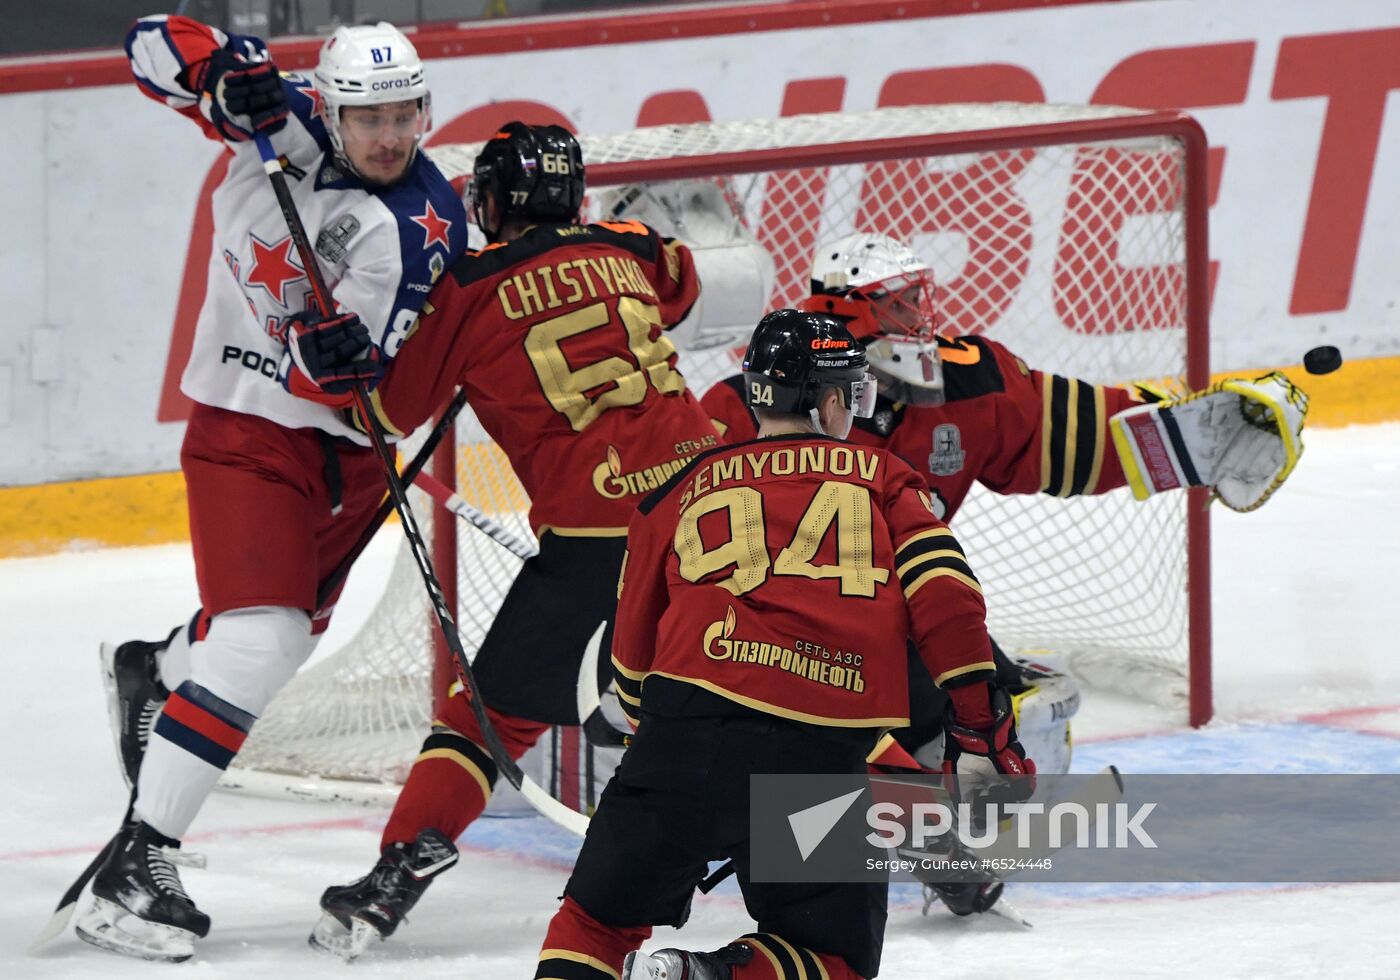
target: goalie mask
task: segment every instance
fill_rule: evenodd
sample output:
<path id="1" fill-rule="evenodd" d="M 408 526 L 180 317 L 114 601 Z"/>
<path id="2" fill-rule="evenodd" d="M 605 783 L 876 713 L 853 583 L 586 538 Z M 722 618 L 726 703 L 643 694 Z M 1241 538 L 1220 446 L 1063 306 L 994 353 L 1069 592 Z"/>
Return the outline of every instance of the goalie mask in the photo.
<path id="1" fill-rule="evenodd" d="M 475 221 L 490 242 L 497 242 L 506 222 L 513 219 L 531 223 L 572 224 L 577 222 L 585 188 L 585 170 L 580 147 L 574 136 L 562 127 L 551 125 L 531 126 L 517 120 L 504 125 L 485 145 L 475 161 L 470 203 Z M 494 202 L 493 214 L 487 214 L 487 200 Z"/>
<path id="2" fill-rule="evenodd" d="M 747 403 L 751 408 L 785 414 L 804 415 L 815 412 L 826 389 L 835 388 L 841 392 L 844 405 L 858 418 L 869 418 L 873 413 L 877 388 L 875 380 L 867 371 L 867 358 L 864 350 L 839 318 L 784 308 L 767 315 L 757 325 L 743 361 Z"/>
<path id="3" fill-rule="evenodd" d="M 315 86 L 321 97 L 321 115 L 339 161 L 358 173 L 346 153 L 342 108 L 354 106 L 374 106 L 415 100 L 418 107 L 417 115 L 411 122 L 415 154 L 423 136 L 431 127 L 431 98 L 424 79 L 423 64 L 415 48 L 405 35 L 387 21 L 373 25 L 339 27 L 323 44 L 313 76 Z"/>
<path id="4" fill-rule="evenodd" d="M 844 318 L 854 336 L 865 344 L 871 369 L 880 382 L 881 391 L 894 401 L 918 405 L 940 405 L 944 399 L 942 375 L 935 335 L 936 308 L 931 268 L 908 248 L 888 236 L 858 232 L 817 248 L 811 276 L 812 296 L 800 303 L 802 309 Z"/>

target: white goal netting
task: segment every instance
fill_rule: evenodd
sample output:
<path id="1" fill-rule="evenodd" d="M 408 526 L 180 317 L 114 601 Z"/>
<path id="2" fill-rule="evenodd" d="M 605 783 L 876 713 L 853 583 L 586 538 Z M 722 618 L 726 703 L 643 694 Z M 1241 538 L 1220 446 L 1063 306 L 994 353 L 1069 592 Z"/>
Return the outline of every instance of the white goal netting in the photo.
<path id="1" fill-rule="evenodd" d="M 1002 342 L 1033 367 L 1099 384 L 1146 379 L 1183 388 L 1189 367 L 1196 385 L 1206 376 L 1204 215 L 1199 130 L 1179 116 L 1113 108 L 991 104 L 922 107 L 744 122 L 661 127 L 608 136 L 580 135 L 589 174 L 591 217 L 618 196 L 607 188 L 685 180 L 715 181 L 733 210 L 736 224 L 772 256 L 776 273 L 768 308 L 790 305 L 806 293 L 813 246 L 851 231 L 879 231 L 907 242 L 934 267 L 942 330 L 954 334 L 979 333 Z M 1126 490 L 1089 498 L 1003 497 L 977 487 L 952 522 L 986 590 L 992 634 L 1008 652 L 1053 655 L 1088 683 L 1106 683 L 1162 703 L 1184 705 L 1195 662 L 1194 722 L 1210 709 L 1202 678 L 1209 638 L 1191 624 L 1192 590 L 1204 590 L 1204 517 L 1190 514 L 1199 497 L 1169 493 L 1138 504 Z M 430 723 L 431 627 L 423 586 L 405 547 L 383 596 L 361 632 L 343 649 L 302 672 L 272 703 L 230 770 L 229 781 L 249 789 L 366 799 L 402 780 Z M 466 411 L 458 425 L 456 480 L 462 497 L 528 540 L 525 497 L 503 457 Z M 520 561 L 465 524 L 457 535 L 458 614 L 466 651 L 475 651 Z M 738 368 L 734 350 L 681 352 L 680 368 L 697 394 Z M 430 151 L 449 178 L 469 174 L 477 146 L 445 146 Z M 425 534 L 435 522 L 426 498 L 414 492 Z M 666 232 L 687 238 L 683 212 Z"/>

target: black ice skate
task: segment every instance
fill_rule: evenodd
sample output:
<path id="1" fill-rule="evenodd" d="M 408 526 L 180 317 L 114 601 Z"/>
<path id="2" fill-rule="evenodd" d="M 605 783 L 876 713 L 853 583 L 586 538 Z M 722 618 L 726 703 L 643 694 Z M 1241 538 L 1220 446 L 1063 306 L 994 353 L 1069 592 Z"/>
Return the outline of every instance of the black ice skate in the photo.
<path id="1" fill-rule="evenodd" d="M 619 980 L 729 980 L 732 974 L 731 967 L 748 963 L 754 954 L 750 946 L 735 943 L 711 953 L 704 953 L 668 948 L 645 954 L 638 952 L 628 953 Z"/>
<path id="2" fill-rule="evenodd" d="M 1004 882 L 994 880 L 981 882 L 939 883 L 926 883 L 924 887 L 925 914 L 935 899 L 939 900 L 956 916 L 966 916 L 988 912 L 996 905 L 1002 894 L 1004 887 Z"/>
<path id="3" fill-rule="evenodd" d="M 93 906 L 75 923 L 78 937 L 98 947 L 149 960 L 177 962 L 191 958 L 195 940 L 208 935 L 210 918 L 199 910 L 186 893 L 169 852 L 179 848 L 179 842 L 161 835 L 144 822 L 128 821 L 118 833 L 114 850 L 92 880 Z"/>
<path id="4" fill-rule="evenodd" d="M 456 863 L 459 855 L 452 841 L 433 828 L 421 831 L 412 845 L 396 844 L 387 849 L 368 875 L 348 885 L 330 887 L 322 894 L 321 905 L 324 914 L 309 937 L 310 945 L 351 960 L 362 954 L 373 938 L 386 939 L 393 933 L 422 895 L 432 879 Z"/>
<path id="5" fill-rule="evenodd" d="M 129 789 L 135 784 L 155 720 L 170 693 L 158 678 L 157 654 L 166 649 L 174 635 L 173 630 L 171 635 L 161 642 L 129 641 L 118 646 L 102 643 L 100 651 L 110 722 L 124 778 Z"/>

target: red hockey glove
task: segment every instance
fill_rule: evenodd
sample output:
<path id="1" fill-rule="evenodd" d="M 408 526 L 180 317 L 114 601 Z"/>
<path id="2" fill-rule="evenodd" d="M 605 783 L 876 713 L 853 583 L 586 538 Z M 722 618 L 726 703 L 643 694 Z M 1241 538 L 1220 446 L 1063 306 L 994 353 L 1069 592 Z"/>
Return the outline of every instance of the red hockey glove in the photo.
<path id="1" fill-rule="evenodd" d="M 246 140 L 254 132 L 269 136 L 286 126 L 288 108 L 278 69 L 270 62 L 249 62 L 228 50 L 218 49 L 206 60 L 190 67 L 187 75 L 188 87 L 193 91 L 210 95 L 212 102 L 210 119 L 223 137 L 236 141 Z"/>
<path id="2" fill-rule="evenodd" d="M 332 394 L 346 394 L 358 383 L 373 389 L 384 376 L 384 364 L 379 349 L 371 342 L 369 331 L 355 313 L 343 313 L 328 317 L 306 312 L 286 318 L 288 348 L 293 361 L 302 374 L 322 391 Z"/>
<path id="3" fill-rule="evenodd" d="M 1018 802 L 1029 798 L 1034 789 L 1035 766 L 1017 739 L 1010 699 L 1002 688 L 991 688 L 989 725 L 975 723 L 975 727 L 961 723 L 958 716 L 967 710 L 965 699 L 954 696 L 945 713 L 945 740 L 943 770 L 946 788 L 959 800 L 971 802 L 982 796 L 989 802 Z M 987 718 L 988 712 L 982 711 L 977 723 Z M 964 702 L 963 712 L 959 711 L 959 700 Z M 998 777 L 1027 777 L 1007 780 Z"/>

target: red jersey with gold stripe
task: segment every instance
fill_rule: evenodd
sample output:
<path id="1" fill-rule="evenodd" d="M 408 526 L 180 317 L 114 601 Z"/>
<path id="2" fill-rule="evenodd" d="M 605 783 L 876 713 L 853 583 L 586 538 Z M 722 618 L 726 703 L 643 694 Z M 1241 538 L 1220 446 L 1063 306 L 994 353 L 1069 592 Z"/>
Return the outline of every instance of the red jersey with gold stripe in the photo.
<path id="1" fill-rule="evenodd" d="M 1126 480 L 1109 434 L 1108 421 L 1115 414 L 1142 401 L 1126 388 L 1095 385 L 1031 369 L 1002 345 L 981 337 L 939 338 L 946 402 L 937 406 L 902 405 L 881 398 L 871 419 L 857 419 L 850 441 L 889 449 L 922 475 L 940 518 L 951 520 L 975 481 L 1003 494 L 1044 492 L 1056 496 L 1098 494 L 1126 485 Z M 752 439 L 757 425 L 744 400 L 741 376 L 716 383 L 700 400 L 729 444 Z"/>
<path id="2" fill-rule="evenodd" d="M 646 679 L 662 677 L 698 687 L 750 708 L 815 724 L 853 728 L 902 726 L 908 722 L 907 641 L 912 638 L 938 684 L 989 679 L 993 670 L 981 589 L 955 537 L 933 513 L 920 477 L 890 452 L 810 433 L 756 440 L 702 454 L 665 487 L 642 502 L 630 525 L 613 644 L 613 657 L 623 706 L 634 719 L 647 701 Z"/>
<path id="3" fill-rule="evenodd" d="M 635 504 L 681 468 L 696 453 L 716 443 L 715 429 L 676 368 L 677 352 L 663 331 L 683 318 L 697 298 L 699 286 L 689 250 L 635 221 L 581 226 L 535 226 L 518 239 L 464 255 L 429 294 L 417 324 L 372 398 L 383 422 L 394 431 L 409 432 L 449 399 L 458 384 L 487 432 L 505 452 L 530 499 L 533 530 L 622 536 Z"/>

